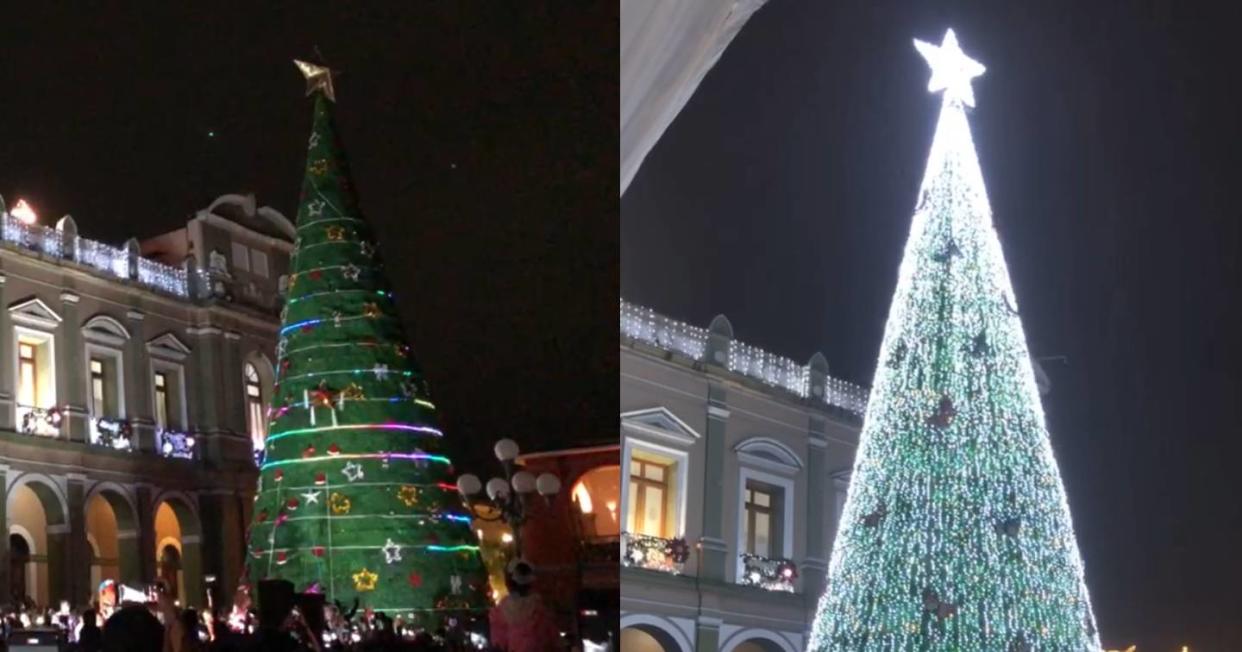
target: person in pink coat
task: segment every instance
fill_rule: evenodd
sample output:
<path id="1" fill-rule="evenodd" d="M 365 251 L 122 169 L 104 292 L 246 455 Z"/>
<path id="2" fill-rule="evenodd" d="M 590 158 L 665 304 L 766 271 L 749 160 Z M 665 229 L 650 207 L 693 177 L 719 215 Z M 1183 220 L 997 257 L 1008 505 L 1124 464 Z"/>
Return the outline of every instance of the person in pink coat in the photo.
<path id="1" fill-rule="evenodd" d="M 563 648 L 554 616 L 533 590 L 535 578 L 532 566 L 523 559 L 515 559 L 507 566 L 505 577 L 508 594 L 498 605 L 491 609 L 489 616 L 492 646 L 503 652 L 560 652 Z"/>

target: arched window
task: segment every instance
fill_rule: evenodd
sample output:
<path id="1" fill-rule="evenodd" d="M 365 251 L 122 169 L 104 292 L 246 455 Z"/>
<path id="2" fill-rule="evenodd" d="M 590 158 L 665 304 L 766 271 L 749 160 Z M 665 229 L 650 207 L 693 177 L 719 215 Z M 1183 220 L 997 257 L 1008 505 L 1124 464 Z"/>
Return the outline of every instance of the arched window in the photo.
<path id="1" fill-rule="evenodd" d="M 263 449 L 266 432 L 266 427 L 263 401 L 262 388 L 258 371 L 252 363 L 246 363 L 244 368 L 245 378 L 245 394 L 248 432 L 252 440 L 254 450 L 258 451 Z"/>

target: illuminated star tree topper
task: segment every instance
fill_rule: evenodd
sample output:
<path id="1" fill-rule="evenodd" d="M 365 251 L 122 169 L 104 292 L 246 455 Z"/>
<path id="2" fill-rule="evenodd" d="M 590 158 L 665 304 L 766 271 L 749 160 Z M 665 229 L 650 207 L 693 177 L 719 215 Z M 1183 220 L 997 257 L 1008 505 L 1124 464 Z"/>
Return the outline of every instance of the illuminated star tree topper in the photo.
<path id="1" fill-rule="evenodd" d="M 977 61 L 965 55 L 959 45 L 952 29 L 948 29 L 939 47 L 919 40 L 914 40 L 915 47 L 932 69 L 932 75 L 927 89 L 931 92 L 943 91 L 944 103 L 959 102 L 969 107 L 973 107 L 975 102 L 971 84 L 972 79 L 982 75 L 986 69 Z"/>

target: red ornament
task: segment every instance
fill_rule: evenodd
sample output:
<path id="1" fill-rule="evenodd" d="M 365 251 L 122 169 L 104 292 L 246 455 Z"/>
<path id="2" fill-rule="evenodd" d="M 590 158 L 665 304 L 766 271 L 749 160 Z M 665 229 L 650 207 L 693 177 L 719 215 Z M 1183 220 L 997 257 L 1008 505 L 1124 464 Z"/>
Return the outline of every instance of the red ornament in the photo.
<path id="1" fill-rule="evenodd" d="M 341 451 L 340 447 L 335 443 L 331 443 L 327 450 L 329 455 L 340 455 Z"/>
<path id="2" fill-rule="evenodd" d="M 277 469 L 274 473 L 274 477 L 275 481 L 279 482 L 283 480 L 283 469 Z"/>
<path id="3" fill-rule="evenodd" d="M 290 498 L 286 501 L 286 508 L 291 511 L 295 511 L 299 506 L 298 498 L 294 497 Z"/>
<path id="4" fill-rule="evenodd" d="M 313 445 L 308 445 L 304 450 L 302 454 L 303 458 L 307 458 L 311 457 L 315 454 L 316 450 Z"/>
<path id="5" fill-rule="evenodd" d="M 325 552 L 325 548 L 322 546 L 314 546 L 311 550 L 313 556 L 320 558 L 324 557 Z"/>
<path id="6" fill-rule="evenodd" d="M 276 563 L 282 565 L 287 562 L 287 553 L 284 551 L 279 551 L 276 556 Z"/>
<path id="7" fill-rule="evenodd" d="M 314 483 L 317 485 L 321 485 L 326 483 L 326 474 L 323 472 L 318 472 L 315 474 Z"/>
<path id="8" fill-rule="evenodd" d="M 408 582 L 411 587 L 416 589 L 420 587 L 422 583 L 422 578 L 420 574 L 416 572 L 411 572 L 408 578 Z"/>
<path id="9" fill-rule="evenodd" d="M 267 510 L 261 510 L 257 517 L 257 522 L 262 523 L 266 521 L 268 517 L 268 513 Z"/>
<path id="10" fill-rule="evenodd" d="M 311 279 L 317 281 L 322 278 L 322 272 L 318 269 L 309 271 L 308 275 Z"/>
<path id="11" fill-rule="evenodd" d="M 264 553 L 263 549 L 259 548 L 256 548 L 251 551 L 252 556 L 257 559 L 261 558 Z"/>

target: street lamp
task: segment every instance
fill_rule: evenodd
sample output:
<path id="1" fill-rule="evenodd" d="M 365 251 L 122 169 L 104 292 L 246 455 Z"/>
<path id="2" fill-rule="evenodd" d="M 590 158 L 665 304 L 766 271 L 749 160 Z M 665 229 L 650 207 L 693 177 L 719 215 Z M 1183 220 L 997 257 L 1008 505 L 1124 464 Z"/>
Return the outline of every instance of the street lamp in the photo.
<path id="1" fill-rule="evenodd" d="M 457 481 L 457 488 L 467 506 L 475 517 L 488 522 L 505 521 L 513 532 L 517 557 L 522 557 L 522 544 L 521 529 L 529 515 L 527 500 L 531 494 L 538 493 L 549 506 L 552 498 L 560 490 L 561 481 L 555 474 L 545 472 L 537 476 L 525 470 L 515 470 L 515 462 L 519 454 L 519 447 L 513 440 L 507 438 L 496 441 L 493 450 L 504 471 L 504 477 L 493 477 L 484 484 L 475 474 L 462 474 Z M 477 510 L 480 505 L 494 508 L 498 515 L 490 516 Z"/>

